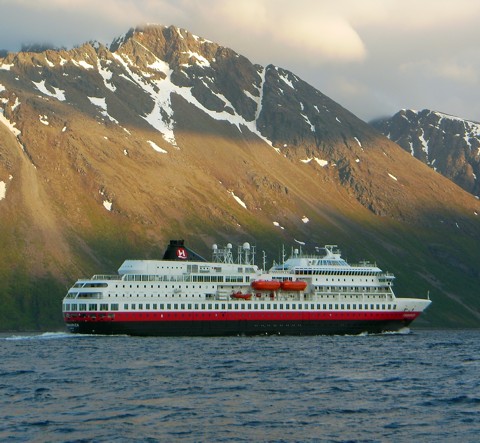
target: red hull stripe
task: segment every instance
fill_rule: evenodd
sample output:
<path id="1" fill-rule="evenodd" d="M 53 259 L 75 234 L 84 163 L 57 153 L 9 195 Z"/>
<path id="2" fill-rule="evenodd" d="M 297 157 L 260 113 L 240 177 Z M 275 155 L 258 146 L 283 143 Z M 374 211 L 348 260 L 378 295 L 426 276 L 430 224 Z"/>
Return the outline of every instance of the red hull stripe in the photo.
<path id="1" fill-rule="evenodd" d="M 318 312 L 298 311 L 291 312 L 271 311 L 216 311 L 195 311 L 131 312 L 86 312 L 64 313 L 65 323 L 92 322 L 128 322 L 193 321 L 205 322 L 220 321 L 280 321 L 284 320 L 291 321 L 363 321 L 407 320 L 412 321 L 419 316 L 421 312 L 403 311 L 392 311 L 370 312 L 354 311 L 330 312 L 322 311 Z"/>

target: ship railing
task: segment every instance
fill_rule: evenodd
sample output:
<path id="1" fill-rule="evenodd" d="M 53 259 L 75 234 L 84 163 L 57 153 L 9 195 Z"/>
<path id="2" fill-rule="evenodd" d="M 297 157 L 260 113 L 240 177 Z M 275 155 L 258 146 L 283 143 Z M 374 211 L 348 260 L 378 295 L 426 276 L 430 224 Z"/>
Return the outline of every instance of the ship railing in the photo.
<path id="1" fill-rule="evenodd" d="M 117 275 L 94 275 L 92 278 L 92 280 L 120 280 L 122 279 L 121 276 Z"/>

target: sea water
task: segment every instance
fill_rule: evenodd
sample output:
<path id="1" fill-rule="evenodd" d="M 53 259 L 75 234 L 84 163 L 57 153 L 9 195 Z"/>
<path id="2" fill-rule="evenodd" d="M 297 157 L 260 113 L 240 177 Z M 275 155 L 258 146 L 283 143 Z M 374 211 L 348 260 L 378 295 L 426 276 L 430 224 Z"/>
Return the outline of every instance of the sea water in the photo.
<path id="1" fill-rule="evenodd" d="M 250 442 L 254 441 L 291 442 L 480 442 L 480 330 L 457 331 L 441 330 L 408 330 L 401 334 L 298 337 L 279 336 L 211 338 L 146 338 L 123 336 L 86 336 L 63 333 L 26 334 L 4 334 L 0 336 L 0 442 L 154 442 L 158 441 L 213 442 Z"/>

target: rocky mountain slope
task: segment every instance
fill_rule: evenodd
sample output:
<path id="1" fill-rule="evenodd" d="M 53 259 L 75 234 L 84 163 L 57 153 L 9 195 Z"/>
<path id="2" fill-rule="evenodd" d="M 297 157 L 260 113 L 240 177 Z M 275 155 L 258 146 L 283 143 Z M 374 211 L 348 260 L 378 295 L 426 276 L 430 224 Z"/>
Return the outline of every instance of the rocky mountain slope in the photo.
<path id="1" fill-rule="evenodd" d="M 374 121 L 372 125 L 389 138 L 398 144 L 413 156 L 417 158 L 448 178 L 467 191 L 476 196 L 480 196 L 480 123 L 473 122 L 430 110 L 417 111 L 409 110 L 401 110 L 391 118 Z"/>
<path id="2" fill-rule="evenodd" d="M 249 241 L 267 252 L 268 265 L 277 258 L 282 244 L 291 245 L 295 239 L 306 242 L 306 249 L 336 242 L 350 260 L 370 259 L 397 275 L 398 296 L 426 296 L 428 290 L 435 303 L 422 320 L 424 325 L 479 326 L 480 318 L 478 296 L 480 253 L 475 245 L 480 239 L 480 202 L 293 74 L 278 67 L 254 65 L 238 53 L 174 27 L 151 26 L 133 29 L 107 47 L 92 42 L 70 50 L 13 53 L 0 60 L 0 303 L 0 329 L 61 327 L 60 302 L 67 288 L 80 276 L 114 272 L 125 258 L 160 257 L 169 238 L 185 238 L 188 245 L 207 258 L 212 243 Z"/>

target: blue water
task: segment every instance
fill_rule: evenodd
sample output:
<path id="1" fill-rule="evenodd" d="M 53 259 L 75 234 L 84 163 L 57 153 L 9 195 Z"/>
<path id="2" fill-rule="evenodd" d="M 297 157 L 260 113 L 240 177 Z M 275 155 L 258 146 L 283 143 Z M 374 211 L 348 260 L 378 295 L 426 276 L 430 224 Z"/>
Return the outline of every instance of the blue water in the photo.
<path id="1" fill-rule="evenodd" d="M 152 442 L 161 441 L 210 442 L 293 441 L 358 442 L 480 442 L 480 331 L 415 330 L 409 333 L 384 335 L 295 337 L 159 338 L 84 336 L 56 333 L 29 335 L 0 335 L 0 442 Z"/>

